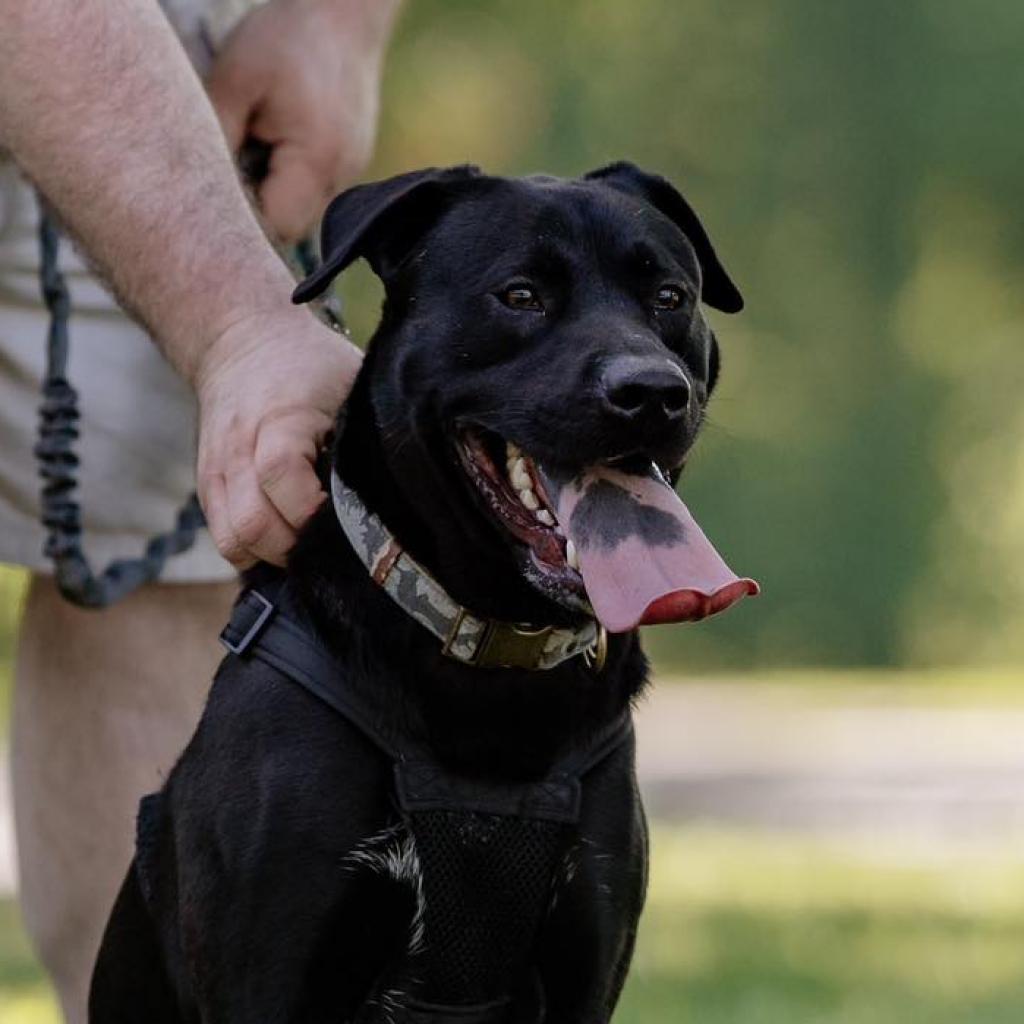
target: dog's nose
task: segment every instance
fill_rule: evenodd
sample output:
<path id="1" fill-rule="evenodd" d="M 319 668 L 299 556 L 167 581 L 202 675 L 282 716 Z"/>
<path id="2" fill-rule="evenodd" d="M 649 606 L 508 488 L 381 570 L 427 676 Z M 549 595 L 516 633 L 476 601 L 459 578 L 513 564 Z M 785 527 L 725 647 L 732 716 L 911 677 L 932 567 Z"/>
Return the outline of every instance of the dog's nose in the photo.
<path id="1" fill-rule="evenodd" d="M 617 418 L 639 426 L 655 429 L 671 425 L 682 418 L 689 403 L 691 392 L 690 383 L 680 367 L 668 359 L 656 357 L 618 356 L 605 366 L 601 376 L 602 397 L 607 411 Z"/>

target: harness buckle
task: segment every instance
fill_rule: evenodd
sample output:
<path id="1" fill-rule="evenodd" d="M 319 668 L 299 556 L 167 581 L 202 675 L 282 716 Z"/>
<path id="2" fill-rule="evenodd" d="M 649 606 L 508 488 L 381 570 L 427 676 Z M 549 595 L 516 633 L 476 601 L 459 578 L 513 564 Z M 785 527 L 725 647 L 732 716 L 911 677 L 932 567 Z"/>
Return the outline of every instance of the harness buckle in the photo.
<path id="1" fill-rule="evenodd" d="M 275 605 L 257 590 L 251 589 L 244 594 L 232 614 L 231 619 L 219 636 L 220 643 L 231 653 L 240 657 L 258 637 L 263 628 L 275 611 Z M 232 641 L 228 634 L 236 629 L 245 631 L 240 639 Z M 249 599 L 254 599 L 261 607 L 257 610 L 252 608 Z M 249 620 L 254 611 L 256 616 Z"/>

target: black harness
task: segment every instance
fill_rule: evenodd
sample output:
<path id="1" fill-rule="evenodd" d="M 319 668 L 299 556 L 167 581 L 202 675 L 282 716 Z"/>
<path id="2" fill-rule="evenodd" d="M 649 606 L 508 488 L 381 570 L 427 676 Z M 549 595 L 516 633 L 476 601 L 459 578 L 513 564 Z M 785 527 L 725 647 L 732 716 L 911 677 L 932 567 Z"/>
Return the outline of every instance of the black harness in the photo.
<path id="1" fill-rule="evenodd" d="M 568 871 L 568 858 L 578 842 L 582 778 L 632 734 L 632 720 L 628 711 L 583 746 L 570 750 L 537 782 L 509 783 L 467 778 L 444 768 L 422 744 L 399 735 L 369 709 L 290 598 L 286 582 L 243 592 L 220 639 L 235 658 L 259 660 L 279 671 L 333 709 L 366 735 L 393 762 L 395 803 L 401 812 L 405 838 L 411 838 L 418 878 L 418 933 L 402 961 L 391 968 L 380 987 L 401 990 L 407 1019 L 435 1024 L 481 1024 L 503 1020 L 515 993 L 508 991 L 508 979 L 527 977 L 540 928 Z"/>

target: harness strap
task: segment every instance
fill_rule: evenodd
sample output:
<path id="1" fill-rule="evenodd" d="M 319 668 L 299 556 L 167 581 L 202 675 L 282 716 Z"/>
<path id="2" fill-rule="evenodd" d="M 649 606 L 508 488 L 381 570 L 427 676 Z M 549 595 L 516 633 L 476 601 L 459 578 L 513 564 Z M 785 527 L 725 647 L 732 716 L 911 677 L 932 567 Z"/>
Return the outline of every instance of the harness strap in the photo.
<path id="1" fill-rule="evenodd" d="M 405 754 L 346 688 L 335 684 L 339 678 L 338 667 L 333 657 L 316 639 L 312 632 L 284 614 L 280 607 L 258 590 L 252 588 L 245 590 L 236 603 L 229 621 L 220 634 L 220 642 L 232 654 L 241 658 L 253 657 L 284 674 L 353 723 L 384 752 L 397 761 L 401 761 Z"/>
<path id="2" fill-rule="evenodd" d="M 242 594 L 220 639 L 236 658 L 256 658 L 290 678 L 355 725 L 393 760 L 394 792 L 416 860 L 417 940 L 391 965 L 387 983 L 407 992 L 411 1000 L 400 1015 L 411 1024 L 499 1024 L 509 1017 L 519 979 L 527 977 L 540 932 L 559 884 L 568 875 L 571 844 L 580 842 L 581 776 L 632 734 L 629 711 L 567 754 L 539 781 L 515 782 L 465 777 L 432 760 L 429 750 L 387 732 L 327 649 L 317 639 L 290 595 L 286 578 L 278 577 Z M 147 865 L 140 855 L 143 876 Z"/>
<path id="3" fill-rule="evenodd" d="M 413 999 L 403 1010 L 403 1019 L 410 1024 L 485 1024 L 489 1022 L 505 1020 L 511 999 L 507 997 L 486 1003 L 471 1005 L 449 1005 L 435 1004 Z"/>
<path id="4" fill-rule="evenodd" d="M 283 673 L 354 724 L 396 763 L 396 788 L 402 804 L 408 810 L 457 805 L 491 813 L 519 815 L 554 821 L 575 821 L 579 812 L 579 777 L 598 764 L 633 733 L 632 719 L 628 709 L 580 746 L 574 748 L 560 758 L 543 781 L 529 786 L 461 781 L 442 771 L 414 744 L 400 742 L 344 682 L 344 676 L 332 654 L 317 639 L 311 629 L 290 615 L 287 587 L 283 582 L 245 590 L 236 603 L 229 621 L 220 634 L 221 644 L 238 658 L 254 658 Z"/>
<path id="5" fill-rule="evenodd" d="M 395 764 L 396 791 L 401 809 L 410 813 L 457 808 L 462 811 L 567 824 L 578 822 L 580 811 L 580 782 L 577 776 L 559 770 L 549 773 L 542 781 L 530 784 L 475 780 L 456 777 L 432 762 L 408 761 Z"/>

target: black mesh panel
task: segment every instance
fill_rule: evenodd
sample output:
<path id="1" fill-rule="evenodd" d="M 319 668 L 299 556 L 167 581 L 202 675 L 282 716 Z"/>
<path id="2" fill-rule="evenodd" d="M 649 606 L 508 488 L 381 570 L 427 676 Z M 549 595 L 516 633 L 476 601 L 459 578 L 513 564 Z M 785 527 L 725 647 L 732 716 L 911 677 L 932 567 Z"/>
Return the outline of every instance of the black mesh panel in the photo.
<path id="1" fill-rule="evenodd" d="M 409 815 L 422 871 L 424 903 L 423 949 L 413 959 L 412 966 L 423 985 L 422 998 L 451 1005 L 484 1002 L 506 996 L 530 961 L 538 929 L 548 908 L 556 869 L 565 844 L 567 826 L 559 823 L 464 811 L 428 810 Z"/>

